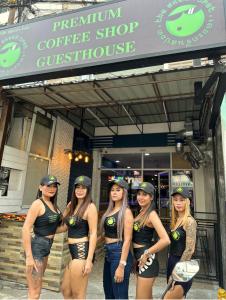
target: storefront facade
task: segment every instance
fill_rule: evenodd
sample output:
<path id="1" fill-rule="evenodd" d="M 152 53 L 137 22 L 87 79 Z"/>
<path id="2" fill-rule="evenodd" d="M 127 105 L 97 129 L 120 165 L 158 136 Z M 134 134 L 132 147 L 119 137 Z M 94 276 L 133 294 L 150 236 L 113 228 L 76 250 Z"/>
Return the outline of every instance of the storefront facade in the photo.
<path id="1" fill-rule="evenodd" d="M 22 35 L 19 41 L 23 47 L 23 54 L 13 68 L 0 66 L 0 82 L 5 85 L 10 84 L 24 83 L 30 80 L 42 80 L 42 83 L 19 86 L 9 86 L 4 88 L 2 93 L 6 99 L 14 102 L 14 111 L 6 144 L 1 144 L 4 149 L 1 173 L 1 197 L 0 212 L 24 212 L 35 198 L 39 179 L 46 173 L 54 173 L 62 184 L 59 193 L 59 206 L 63 211 L 69 198 L 74 178 L 80 173 L 92 176 L 93 184 L 92 196 L 100 212 L 107 206 L 107 184 L 111 179 L 122 177 L 127 180 L 131 187 L 143 180 L 151 181 L 156 188 L 156 206 L 163 221 L 169 219 L 170 215 L 169 205 L 171 192 L 174 186 L 186 186 L 190 188 L 192 199 L 192 212 L 199 222 L 199 248 L 196 253 L 203 261 L 201 272 L 204 278 L 219 279 L 222 286 L 226 285 L 224 274 L 226 267 L 224 214 L 225 208 L 225 162 L 222 149 L 225 149 L 225 129 L 223 119 L 224 103 L 221 117 L 216 113 L 217 120 L 211 128 L 208 116 L 208 104 L 214 106 L 222 87 L 218 85 L 217 80 L 225 71 L 213 60 L 200 57 L 225 54 L 224 17 L 224 1 L 220 1 L 216 7 L 210 2 L 208 6 L 200 2 L 205 19 L 203 31 L 199 32 L 200 28 L 194 29 L 197 35 L 192 35 L 191 39 L 171 39 L 167 37 L 163 27 L 166 23 L 167 11 L 174 13 L 176 2 L 171 0 L 165 8 L 165 1 L 158 1 L 152 16 L 154 24 L 150 22 L 150 0 L 143 0 L 138 13 L 134 14 L 135 1 L 127 7 L 129 1 L 118 1 L 98 6 L 93 11 L 89 9 L 79 10 L 77 16 L 81 26 L 77 29 L 78 35 L 73 37 L 74 43 L 80 44 L 81 49 L 75 52 L 71 44 L 70 32 L 77 26 L 73 12 L 35 22 L 28 22 L 26 27 L 15 27 L 0 31 L 6 43 L 14 29 Z M 68 159 L 67 152 L 81 150 L 81 140 L 76 140 L 76 135 L 82 132 L 91 141 L 86 150 L 93 155 L 89 166 Z M 35 50 L 26 35 L 29 28 L 35 32 L 39 26 L 46 26 L 46 39 L 38 36 Z M 198 150 L 206 158 L 195 163 L 188 158 L 192 150 L 188 145 L 191 141 L 198 145 Z M 74 71 L 77 75 L 92 74 L 82 77 L 49 82 L 48 79 L 74 75 Z M 136 215 L 137 205 L 131 188 L 129 202 Z M 183 59 L 190 60 L 187 65 L 180 64 L 172 66 L 164 63 Z M 148 43 L 151 34 L 156 41 L 155 48 Z M 185 148 L 178 153 L 176 146 L 179 140 Z M 221 248 L 221 257 L 216 262 L 217 250 Z M 208 250 L 201 248 L 203 241 L 207 242 Z M 26 62 L 37 62 L 23 64 L 26 55 L 31 55 Z M 140 68 L 146 65 L 147 69 L 128 70 L 132 68 Z M 175 35 L 169 26 L 167 34 Z M 65 29 L 68 34 L 58 38 Z M 69 19 L 71 26 L 64 27 Z M 209 135 L 209 129 L 212 129 L 212 140 Z M 101 30 L 97 24 L 105 25 Z M 183 133 L 182 141 L 177 138 Z M 196 86 L 202 87 L 197 92 Z M 64 53 L 58 53 L 60 48 Z M 87 27 L 91 31 L 84 31 Z M 210 16 L 211 11 L 215 17 Z"/>

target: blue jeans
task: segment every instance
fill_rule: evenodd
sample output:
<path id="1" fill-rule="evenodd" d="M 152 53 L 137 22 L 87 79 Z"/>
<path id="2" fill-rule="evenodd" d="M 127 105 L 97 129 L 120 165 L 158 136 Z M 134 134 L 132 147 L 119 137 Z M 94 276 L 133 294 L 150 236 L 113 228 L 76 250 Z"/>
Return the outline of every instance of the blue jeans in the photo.
<path id="1" fill-rule="evenodd" d="M 115 283 L 114 278 L 115 272 L 119 264 L 121 256 L 122 248 L 122 242 L 115 242 L 117 243 L 105 244 L 105 258 L 103 276 L 103 282 L 105 297 L 105 299 L 128 299 L 129 278 L 131 273 L 133 260 L 131 252 L 129 252 L 127 260 L 127 264 L 124 270 L 124 278 L 123 282 L 119 283 Z"/>

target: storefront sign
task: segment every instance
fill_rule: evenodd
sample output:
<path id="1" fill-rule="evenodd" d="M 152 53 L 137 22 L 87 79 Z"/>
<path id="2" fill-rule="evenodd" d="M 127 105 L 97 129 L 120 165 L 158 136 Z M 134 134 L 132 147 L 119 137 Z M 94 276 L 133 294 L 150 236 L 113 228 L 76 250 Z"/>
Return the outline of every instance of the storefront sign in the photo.
<path id="1" fill-rule="evenodd" d="M 111 71 L 111 67 L 114 63 L 120 70 L 120 62 L 132 62 L 129 67 L 133 67 L 133 61 L 140 62 L 140 65 L 150 64 L 149 59 L 171 55 L 168 60 L 175 60 L 175 54 L 188 53 L 187 58 L 195 58 L 197 51 L 205 51 L 206 55 L 212 48 L 217 54 L 217 49 L 222 51 L 226 45 L 226 37 L 224 7 L 224 0 L 121 0 L 93 6 L 51 17 L 37 19 L 17 25 L 0 29 L 0 82 L 4 83 L 11 82 L 15 83 L 40 79 L 54 78 L 62 76 L 72 76 L 92 71 L 96 73 L 98 65 L 108 65 L 107 71 Z"/>

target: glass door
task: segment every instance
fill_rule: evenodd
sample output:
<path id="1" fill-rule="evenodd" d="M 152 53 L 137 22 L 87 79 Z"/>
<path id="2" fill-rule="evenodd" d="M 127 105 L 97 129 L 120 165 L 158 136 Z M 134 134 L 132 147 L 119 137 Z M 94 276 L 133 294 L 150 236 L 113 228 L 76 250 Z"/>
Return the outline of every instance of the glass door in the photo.
<path id="1" fill-rule="evenodd" d="M 169 218 L 170 216 L 170 171 L 164 171 L 158 173 L 158 202 L 159 214 L 161 218 Z"/>

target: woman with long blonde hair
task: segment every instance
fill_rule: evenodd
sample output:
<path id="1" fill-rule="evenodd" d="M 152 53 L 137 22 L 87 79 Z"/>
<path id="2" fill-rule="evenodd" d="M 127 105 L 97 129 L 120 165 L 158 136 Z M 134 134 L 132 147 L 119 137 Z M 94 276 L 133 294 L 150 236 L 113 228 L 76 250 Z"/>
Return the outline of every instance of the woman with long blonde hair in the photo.
<path id="1" fill-rule="evenodd" d="M 195 220 L 190 213 L 190 196 L 189 189 L 185 187 L 178 187 L 173 190 L 172 196 L 172 204 L 171 223 L 171 227 L 170 236 L 171 242 L 168 261 L 167 270 L 167 282 L 169 279 L 177 262 L 190 260 L 195 250 L 196 238 L 196 232 L 197 224 Z M 164 299 L 184 299 L 192 284 L 192 279 L 188 282 L 176 282 L 170 290 L 165 295 Z"/>
<path id="2" fill-rule="evenodd" d="M 107 299 L 128 299 L 129 278 L 133 261 L 131 252 L 129 250 L 132 237 L 133 219 L 132 213 L 128 206 L 128 201 L 127 197 L 128 193 L 128 184 L 123 180 L 115 180 L 109 183 L 109 203 L 107 211 L 104 214 L 101 221 L 101 231 L 103 234 L 105 241 L 105 258 L 103 276 L 103 281 L 105 297 Z"/>

